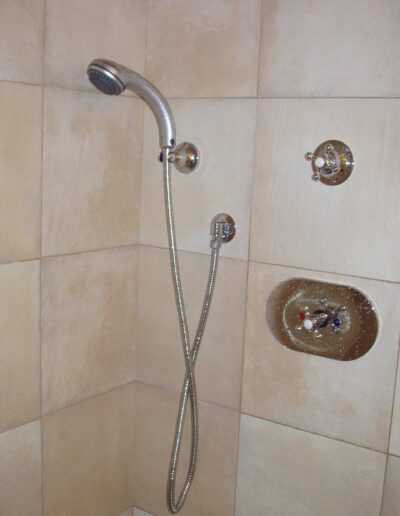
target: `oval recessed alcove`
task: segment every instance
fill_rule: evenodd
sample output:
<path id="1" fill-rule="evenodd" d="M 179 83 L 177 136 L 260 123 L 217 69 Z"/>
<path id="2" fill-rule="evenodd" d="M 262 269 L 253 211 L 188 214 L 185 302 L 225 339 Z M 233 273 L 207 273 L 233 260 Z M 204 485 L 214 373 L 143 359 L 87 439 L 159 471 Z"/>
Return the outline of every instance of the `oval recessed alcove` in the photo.
<path id="1" fill-rule="evenodd" d="M 267 301 L 266 314 L 268 324 L 275 338 L 283 345 L 293 350 L 342 361 L 354 360 L 364 355 L 370 350 L 377 338 L 379 326 L 378 322 L 377 311 L 371 300 L 361 291 L 353 287 L 345 285 L 312 280 L 305 278 L 291 278 L 279 284 L 274 290 Z"/>

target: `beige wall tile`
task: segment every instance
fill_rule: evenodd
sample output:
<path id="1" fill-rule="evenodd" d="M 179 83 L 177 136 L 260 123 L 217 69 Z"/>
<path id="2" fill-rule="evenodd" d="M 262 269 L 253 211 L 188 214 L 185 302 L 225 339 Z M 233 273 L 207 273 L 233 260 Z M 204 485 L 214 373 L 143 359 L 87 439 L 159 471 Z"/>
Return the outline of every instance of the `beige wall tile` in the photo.
<path id="1" fill-rule="evenodd" d="M 0 6 L 0 80 L 6 80 L 38 84 L 42 83 L 43 55 L 45 4 L 44 0 L 2 0 Z"/>
<path id="2" fill-rule="evenodd" d="M 142 110 L 141 101 L 130 98 L 111 98 L 104 95 L 56 89 L 45 89 L 45 118 L 43 192 L 43 251 L 45 255 L 59 254 L 135 243 L 138 237 L 139 221 Z"/>
<path id="3" fill-rule="evenodd" d="M 400 287 L 393 284 L 259 264 L 251 264 L 249 277 L 243 381 L 242 412 L 382 451 L 387 451 L 394 387 L 400 314 L 398 300 Z M 279 343 L 273 336 L 268 327 L 265 314 L 267 300 L 273 290 L 280 282 L 292 277 L 302 277 L 351 285 L 365 292 L 373 301 L 377 307 L 380 323 L 380 334 L 376 343 L 367 354 L 354 361 L 344 362 L 290 350 Z"/>
<path id="4" fill-rule="evenodd" d="M 267 514 L 283 516 L 375 516 L 379 515 L 386 458 L 383 454 L 332 440 L 272 423 L 248 416 L 242 415 L 241 421 L 236 510 L 236 516 L 263 516 Z"/>
<path id="5" fill-rule="evenodd" d="M 40 416 L 40 354 L 39 321 L 40 312 L 39 305 L 39 262 L 25 262 L 0 266 L 0 303 L 1 307 L 0 316 L 1 335 L 0 346 L 0 432 L 34 419 Z"/>
<path id="6" fill-rule="evenodd" d="M 382 511 L 381 516 L 395 516 L 400 514 L 400 488 L 399 490 L 400 482 L 400 458 L 389 456 L 386 474 Z"/>
<path id="7" fill-rule="evenodd" d="M 400 368 L 398 368 L 397 375 L 396 388 L 396 392 L 394 401 L 394 405 L 392 423 L 390 443 L 390 453 L 400 456 Z"/>
<path id="8" fill-rule="evenodd" d="M 36 421 L 0 434 L 0 514 L 6 516 L 19 516 L 23 515 L 36 516 L 42 516 L 41 481 L 41 450 L 40 423 Z"/>
<path id="9" fill-rule="evenodd" d="M 150 513 L 140 510 L 141 509 L 134 508 L 133 512 L 133 516 L 153 516 Z"/>
<path id="10" fill-rule="evenodd" d="M 21 260 L 38 257 L 40 252 L 41 156 L 41 126 L 42 114 L 41 91 L 39 87 L 6 83 L 0 83 L 0 201 L 2 216 L 0 220 L 0 262 Z"/>
<path id="11" fill-rule="evenodd" d="M 191 100 L 171 100 L 171 107 L 176 120 L 178 141 L 191 141 L 200 147 L 201 161 L 199 168 L 190 175 L 181 174 L 173 167 L 172 175 L 174 206 L 176 219 L 178 246 L 181 250 L 209 253 L 209 229 L 212 218 L 218 213 L 225 212 L 233 216 L 237 225 L 237 234 L 234 240 L 225 246 L 221 251 L 223 255 L 246 259 L 248 255 L 248 230 L 250 217 L 256 104 L 255 100 L 243 100 L 195 99 Z M 161 166 L 157 160 L 158 152 L 158 134 L 153 116 L 146 108 L 144 130 L 144 158 L 142 182 L 141 243 L 163 247 L 168 247 L 165 225 L 165 215 Z"/>
<path id="12" fill-rule="evenodd" d="M 174 97 L 241 96 L 255 96 L 257 90 L 260 0 L 203 0 L 199 3 L 195 0 L 169 0 L 161 2 L 149 0 L 147 59 L 146 70 L 149 79 L 155 82 L 165 95 Z"/>
<path id="13" fill-rule="evenodd" d="M 145 61 L 146 7 L 146 0 L 115 0 L 111 2 L 104 0 L 70 0 L 66 3 L 62 0 L 47 0 L 46 43 L 45 66 L 45 79 L 47 85 L 90 90 L 93 89 L 87 78 L 86 71 L 88 64 L 95 58 L 103 57 L 111 59 L 132 68 L 138 72 L 143 74 Z"/>
<path id="14" fill-rule="evenodd" d="M 232 516 L 233 512 L 237 446 L 239 419 L 239 414 L 200 402 L 199 411 L 201 434 L 197 469 L 191 491 L 181 512 L 182 516 Z M 160 516 L 165 516 L 169 514 L 166 504 L 166 491 L 169 461 L 173 438 L 178 407 L 178 393 L 137 384 L 137 409 L 135 418 L 137 422 L 135 447 L 136 465 L 135 488 L 135 503 Z M 189 422 L 186 427 L 177 485 L 181 487 L 187 468 L 189 433 Z"/>
<path id="15" fill-rule="evenodd" d="M 316 2 L 312 0 L 290 0 L 283 2 L 275 0 L 264 0 L 262 14 L 259 92 L 260 96 L 306 96 L 398 96 L 400 92 L 400 48 L 398 44 L 398 27 L 400 19 L 400 4 L 395 0 L 371 0 L 366 7 L 364 0 L 336 0 L 332 2 Z"/>
<path id="16" fill-rule="evenodd" d="M 219 261 L 215 290 L 205 332 L 196 364 L 198 395 L 201 400 L 238 410 L 240 406 L 240 395 L 247 269 L 247 262 L 223 258 Z M 185 373 L 179 326 L 172 283 L 168 251 L 141 246 L 140 255 L 138 298 L 138 334 L 136 352 L 136 379 L 145 383 L 175 390 L 180 392 Z M 180 252 L 180 266 L 188 321 L 192 343 L 197 329 L 207 282 L 210 260 L 206 256 Z"/>
<path id="17" fill-rule="evenodd" d="M 127 510 L 122 513 L 121 512 L 119 516 L 133 516 L 133 509 L 131 508 Z"/>
<path id="18" fill-rule="evenodd" d="M 121 512 L 124 508 L 133 504 L 133 489 L 134 395 L 134 385 L 133 383 L 69 408 L 54 413 L 43 418 L 43 469 L 44 491 L 44 515 L 49 516 L 59 515 L 68 516 L 108 516 Z"/>
<path id="19" fill-rule="evenodd" d="M 382 279 L 400 281 L 400 271 L 398 259 L 400 251 L 397 222 L 400 217 L 400 179 L 396 172 L 396 163 L 400 157 L 400 148 L 397 144 L 400 134 L 400 103 L 393 99 L 379 99 L 357 100 L 341 99 L 313 100 L 275 99 L 259 101 L 256 168 L 251 235 L 251 256 L 253 260 Z M 332 138 L 344 141 L 353 151 L 355 162 L 354 170 L 349 180 L 335 188 L 311 181 L 311 166 L 304 158 L 305 151 L 312 151 L 322 142 Z"/>
<path id="20" fill-rule="evenodd" d="M 42 383 L 43 411 L 46 413 L 105 391 L 133 380 L 134 374 L 135 313 L 137 258 L 136 248 L 124 248 L 48 259 L 43 261 L 42 274 Z"/>

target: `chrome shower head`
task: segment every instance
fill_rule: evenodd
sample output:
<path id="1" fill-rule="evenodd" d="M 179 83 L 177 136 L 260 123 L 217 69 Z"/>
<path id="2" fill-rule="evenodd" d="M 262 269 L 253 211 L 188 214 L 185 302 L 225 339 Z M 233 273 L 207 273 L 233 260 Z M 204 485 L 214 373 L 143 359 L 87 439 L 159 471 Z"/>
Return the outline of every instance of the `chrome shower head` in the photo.
<path id="1" fill-rule="evenodd" d="M 159 141 L 161 149 L 166 148 L 174 148 L 176 142 L 175 127 L 174 119 L 169 105 L 164 97 L 155 86 L 139 74 L 120 64 L 104 59 L 96 59 L 89 64 L 87 71 L 88 77 L 91 83 L 102 92 L 109 95 L 120 95 L 126 88 L 134 92 L 146 102 L 155 116 L 159 131 Z"/>

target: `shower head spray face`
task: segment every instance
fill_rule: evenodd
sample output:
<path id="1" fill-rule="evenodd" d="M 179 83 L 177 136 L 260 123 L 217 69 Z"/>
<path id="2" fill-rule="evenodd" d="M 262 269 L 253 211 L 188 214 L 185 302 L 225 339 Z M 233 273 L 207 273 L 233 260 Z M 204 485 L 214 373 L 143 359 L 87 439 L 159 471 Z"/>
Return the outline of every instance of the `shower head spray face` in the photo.
<path id="1" fill-rule="evenodd" d="M 108 95 L 119 95 L 126 89 L 131 90 L 144 100 L 153 112 L 158 126 L 159 134 L 159 142 L 161 149 L 167 148 L 173 149 L 176 143 L 175 126 L 174 119 L 169 104 L 159 90 L 151 83 L 134 71 L 122 65 L 106 59 L 96 59 L 89 64 L 87 71 L 88 77 L 93 85 L 102 92 Z"/>
<path id="2" fill-rule="evenodd" d="M 123 83 L 114 72 L 111 67 L 104 67 L 99 64 L 93 63 L 87 69 L 88 77 L 91 83 L 99 90 L 104 93 L 108 95 L 119 95 L 125 90 L 125 86 Z"/>

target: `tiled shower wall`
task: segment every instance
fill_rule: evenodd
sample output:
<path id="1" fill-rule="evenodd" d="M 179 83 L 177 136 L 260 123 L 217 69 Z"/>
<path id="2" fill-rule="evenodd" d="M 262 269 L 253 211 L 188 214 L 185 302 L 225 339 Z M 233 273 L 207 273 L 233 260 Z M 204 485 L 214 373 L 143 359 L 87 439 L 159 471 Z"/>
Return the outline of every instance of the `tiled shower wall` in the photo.
<path id="1" fill-rule="evenodd" d="M 392 417 L 399 345 L 400 315 L 400 271 L 398 225 L 400 218 L 400 179 L 395 168 L 400 156 L 400 34 L 400 4 L 393 0 L 362 1 L 258 0 L 149 1 L 146 64 L 146 75 L 169 97 L 177 122 L 178 141 L 191 140 L 199 144 L 202 158 L 201 168 L 190 176 L 173 174 L 178 240 L 191 335 L 195 332 L 208 273 L 210 220 L 221 211 L 234 216 L 238 227 L 236 239 L 223 247 L 215 296 L 204 341 L 196 364 L 200 402 L 200 453 L 196 479 L 182 516 L 395 516 L 400 514 L 400 391 Z M 138 333 L 136 359 L 136 455 L 135 504 L 154 515 L 166 516 L 165 483 L 177 407 L 184 369 L 169 269 L 162 186 L 156 162 L 157 149 L 156 126 L 147 108 L 144 114 L 144 129 L 138 293 Z M 381 328 L 378 342 L 364 358 L 346 363 L 294 352 L 281 347 L 268 329 L 265 314 L 267 297 L 278 283 L 295 275 L 350 284 L 367 292 L 378 306 Z M 303 156 L 327 139 L 344 140 L 356 156 L 353 176 L 344 184 L 333 189 L 311 181 L 311 168 Z"/>
<path id="2" fill-rule="evenodd" d="M 147 1 L 70 0 L 0 0 L 0 293 L 0 512 L 1 516 L 115 515 L 133 506 L 134 354 L 139 229 L 140 181 L 142 145 L 143 103 L 132 95 L 111 99 L 96 92 L 87 81 L 85 70 L 90 60 L 103 55 L 116 58 L 144 74 Z"/>
<path id="3" fill-rule="evenodd" d="M 184 373 L 169 267 L 156 129 L 151 113 L 133 94 L 111 99 L 95 92 L 84 76 L 87 63 L 98 55 L 115 59 L 148 76 L 169 98 L 177 122 L 178 140 L 196 141 L 202 153 L 202 165 L 192 176 L 173 175 L 180 260 L 190 328 L 194 334 L 208 272 L 209 224 L 215 213 L 228 212 L 237 220 L 237 238 L 223 248 L 213 306 L 197 365 L 201 426 L 200 456 L 196 479 L 182 516 L 394 516 L 400 513 L 400 380 L 395 394 L 400 322 L 400 275 L 398 234 L 400 182 L 397 172 L 400 133 L 399 4 L 394 0 L 340 0 L 315 2 L 311 0 L 157 0 L 0 0 L 0 201 L 0 288 L 2 333 L 0 355 L 0 516 L 114 516 L 134 505 L 156 516 L 166 516 L 165 484 L 180 388 Z M 283 349 L 272 336 L 265 321 L 265 302 L 277 282 L 295 276 L 337 280 L 365 290 L 378 306 L 382 329 L 377 344 L 365 357 L 345 364 Z M 304 154 L 328 138 L 343 139 L 354 152 L 357 167 L 349 181 L 335 189 L 312 183 Z"/>

